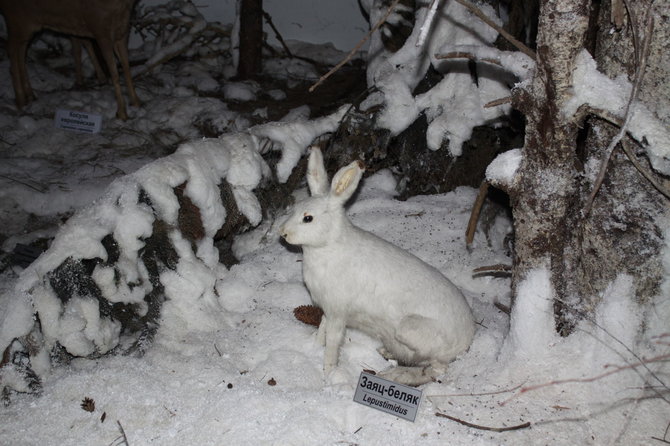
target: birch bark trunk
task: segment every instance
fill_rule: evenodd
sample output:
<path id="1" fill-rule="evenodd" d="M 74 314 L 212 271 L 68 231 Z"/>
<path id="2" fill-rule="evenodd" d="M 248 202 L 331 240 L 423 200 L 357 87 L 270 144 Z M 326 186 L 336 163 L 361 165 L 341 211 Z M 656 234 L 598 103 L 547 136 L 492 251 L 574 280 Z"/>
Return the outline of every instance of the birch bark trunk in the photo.
<path id="1" fill-rule="evenodd" d="M 636 170 L 620 149 L 616 149 L 603 184 L 589 213 L 585 214 L 586 203 L 594 185 L 595 176 L 608 144 L 619 129 L 599 118 L 589 117 L 584 121 L 562 113 L 563 104 L 570 98 L 575 56 L 585 47 L 594 52 L 600 71 L 612 77 L 626 73 L 632 83 L 638 65 L 634 56 L 636 51 L 632 32 L 644 29 L 645 10 L 652 0 L 635 1 L 632 14 L 626 14 L 622 28 L 614 29 L 609 1 L 595 7 L 590 0 L 542 0 L 541 5 L 537 41 L 537 72 L 531 83 L 514 91 L 514 106 L 525 113 L 527 121 L 523 160 L 518 172 L 517 182 L 511 194 L 516 239 L 513 284 L 517 287 L 531 270 L 545 266 L 550 272 L 555 293 L 554 312 L 557 331 L 564 336 L 571 333 L 578 319 L 589 314 L 601 299 L 606 288 L 621 273 L 632 275 L 638 301 L 645 301 L 658 294 L 663 276 L 661 250 L 665 244 L 660 223 L 669 216 L 667 202 Z M 640 90 L 640 98 L 652 110 L 668 121 L 670 106 L 667 79 L 669 74 L 668 63 L 661 49 L 668 41 L 668 19 L 670 6 L 669 2 L 657 2 L 652 12 L 660 26 L 655 28 L 648 60 L 648 69 Z M 622 143 L 634 147 L 635 143 L 625 137 Z"/>

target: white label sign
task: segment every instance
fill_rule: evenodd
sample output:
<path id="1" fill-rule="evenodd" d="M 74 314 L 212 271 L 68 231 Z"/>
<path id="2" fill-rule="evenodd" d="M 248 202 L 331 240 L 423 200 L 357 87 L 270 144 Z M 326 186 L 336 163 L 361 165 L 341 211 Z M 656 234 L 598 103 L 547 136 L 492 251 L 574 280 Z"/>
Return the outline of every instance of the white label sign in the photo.
<path id="1" fill-rule="evenodd" d="M 381 378 L 366 372 L 362 372 L 359 378 L 354 397 L 354 401 L 359 403 L 413 422 L 415 421 L 416 416 L 421 400 L 422 391 L 421 390 Z"/>
<path id="2" fill-rule="evenodd" d="M 87 133 L 97 133 L 101 131 L 102 116 L 98 114 L 60 109 L 57 109 L 54 121 L 56 127 L 68 130 Z"/>

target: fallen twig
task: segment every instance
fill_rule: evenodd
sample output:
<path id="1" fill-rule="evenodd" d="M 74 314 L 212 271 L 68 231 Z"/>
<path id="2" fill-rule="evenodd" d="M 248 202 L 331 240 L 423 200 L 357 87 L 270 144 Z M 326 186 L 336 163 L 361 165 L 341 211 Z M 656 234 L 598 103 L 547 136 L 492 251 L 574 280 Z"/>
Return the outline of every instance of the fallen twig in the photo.
<path id="1" fill-rule="evenodd" d="M 472 208 L 470 218 L 467 226 L 466 235 L 466 246 L 469 248 L 473 242 L 480 213 L 487 195 L 489 184 L 485 179 L 480 185 L 478 194 Z"/>
<path id="2" fill-rule="evenodd" d="M 427 398 L 432 401 L 433 398 L 442 398 L 465 397 L 471 397 L 488 396 L 497 395 L 505 393 L 510 393 L 515 391 L 521 388 L 525 383 L 525 382 L 514 387 L 495 391 L 479 393 L 464 393 L 454 394 L 436 395 L 428 396 Z"/>
<path id="3" fill-rule="evenodd" d="M 31 184 L 26 181 L 20 180 L 0 173 L 0 177 L 4 178 L 11 181 L 21 184 L 34 190 L 41 193 L 45 193 L 48 189 L 48 187 L 42 186 L 40 185 L 36 186 Z"/>
<path id="4" fill-rule="evenodd" d="M 473 278 L 480 275 L 495 274 L 499 274 L 510 275 L 513 269 L 511 265 L 503 264 L 496 264 L 492 265 L 484 266 L 473 269 Z"/>
<path id="5" fill-rule="evenodd" d="M 319 79 L 316 83 L 311 86 L 308 91 L 313 92 L 317 87 L 349 61 L 350 61 L 353 56 L 372 35 L 375 31 L 381 27 L 386 21 L 399 2 L 399 0 L 394 0 L 384 15 L 375 25 L 355 46 L 344 59 Z"/>
<path id="6" fill-rule="evenodd" d="M 494 304 L 495 307 L 502 312 L 508 315 L 508 316 L 511 315 L 511 308 L 508 306 L 501 303 L 497 301 L 495 301 Z"/>
<path id="7" fill-rule="evenodd" d="M 630 369 L 634 370 L 638 367 L 642 367 L 647 368 L 647 364 L 663 361 L 670 359 L 670 354 L 663 354 L 647 359 L 643 359 L 640 361 L 635 363 L 618 366 L 607 365 L 604 367 L 614 367 L 613 369 L 598 375 L 586 378 L 577 378 L 561 379 L 521 388 L 519 392 L 501 403 L 500 402 L 501 407 L 505 405 L 510 401 L 521 395 L 521 394 L 551 386 L 572 383 L 588 383 L 593 382 L 622 371 Z M 665 400 L 665 398 L 657 392 L 658 396 Z"/>
<path id="8" fill-rule="evenodd" d="M 117 424 L 121 433 L 121 435 L 119 436 L 110 443 L 110 446 L 117 444 L 118 446 L 123 445 L 130 446 L 127 437 L 123 428 L 120 422 L 120 421 L 117 420 Z"/>
<path id="9" fill-rule="evenodd" d="M 503 432 L 517 430 L 527 428 L 531 426 L 531 422 L 527 422 L 519 425 L 507 427 L 492 427 L 479 425 L 468 422 L 436 411 L 435 416 L 446 418 L 466 426 L 477 429 L 482 430 L 497 432 Z"/>
<path id="10" fill-rule="evenodd" d="M 670 423 L 668 423 L 668 425 L 666 427 L 663 438 L 653 437 L 651 437 L 652 439 L 663 442 L 663 443 L 670 444 L 670 441 L 667 440 L 668 434 L 670 430 Z"/>
<path id="11" fill-rule="evenodd" d="M 512 102 L 512 98 L 513 97 L 510 96 L 498 99 L 489 102 L 484 105 L 483 108 L 489 108 L 505 104 L 510 103 Z"/>

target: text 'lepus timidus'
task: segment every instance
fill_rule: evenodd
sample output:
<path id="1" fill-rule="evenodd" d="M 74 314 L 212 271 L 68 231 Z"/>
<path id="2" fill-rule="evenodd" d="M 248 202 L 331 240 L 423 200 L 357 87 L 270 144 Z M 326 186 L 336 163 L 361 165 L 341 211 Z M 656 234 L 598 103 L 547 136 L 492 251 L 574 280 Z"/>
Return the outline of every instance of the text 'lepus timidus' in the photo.
<path id="1" fill-rule="evenodd" d="M 307 181 L 312 196 L 296 204 L 290 216 L 281 227 L 280 234 L 288 243 L 303 246 L 303 277 L 315 305 L 320 306 L 324 313 L 317 335 L 320 342 L 325 345 L 324 368 L 326 377 L 338 363 L 339 349 L 344 339 L 346 327 L 358 329 L 383 342 L 385 357 L 397 360 L 400 366 L 381 373 L 384 378 L 409 385 L 418 385 L 428 382 L 446 371 L 446 364 L 470 346 L 475 330 L 471 310 L 460 290 L 437 270 L 413 255 L 374 235 L 353 225 L 345 214 L 344 205 L 356 190 L 364 170 L 363 164 L 358 160 L 338 170 L 329 188 L 321 150 L 312 147 L 308 162 Z"/>

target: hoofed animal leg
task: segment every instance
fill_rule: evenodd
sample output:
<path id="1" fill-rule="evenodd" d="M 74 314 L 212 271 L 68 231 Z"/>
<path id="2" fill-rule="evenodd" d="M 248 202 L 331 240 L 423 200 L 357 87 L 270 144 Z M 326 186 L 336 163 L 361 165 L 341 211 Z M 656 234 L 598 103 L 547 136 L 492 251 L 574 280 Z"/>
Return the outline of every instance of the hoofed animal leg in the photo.
<path id="1" fill-rule="evenodd" d="M 98 37 L 96 39 L 100 47 L 104 60 L 108 67 L 114 88 L 117 105 L 117 110 L 116 115 L 119 119 L 126 120 L 128 119 L 125 102 L 120 85 L 119 75 L 114 56 L 114 47 L 113 43 L 110 39 Z"/>
<path id="2" fill-rule="evenodd" d="M 123 72 L 131 103 L 135 106 L 139 107 L 141 105 L 138 97 L 135 90 L 134 85 L 131 74 L 129 62 L 129 57 L 126 42 L 124 41 L 116 41 L 114 46 L 115 52 L 121 64 Z"/>

